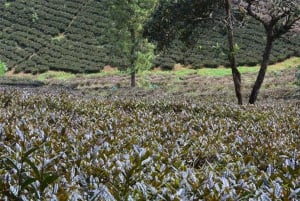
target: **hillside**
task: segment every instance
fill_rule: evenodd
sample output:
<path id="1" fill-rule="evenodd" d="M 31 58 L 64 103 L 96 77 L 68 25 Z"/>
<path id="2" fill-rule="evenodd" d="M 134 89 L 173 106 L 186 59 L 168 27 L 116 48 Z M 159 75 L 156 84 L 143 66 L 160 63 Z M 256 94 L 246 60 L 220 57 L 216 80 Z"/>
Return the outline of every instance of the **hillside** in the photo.
<path id="1" fill-rule="evenodd" d="M 197 28 L 191 34 L 193 37 L 191 45 L 175 40 L 167 51 L 155 60 L 156 65 L 160 65 L 167 69 L 173 68 L 174 63 L 180 63 L 186 65 L 190 65 L 194 68 L 209 67 L 216 67 L 220 65 L 228 66 L 227 55 L 226 51 L 227 47 L 227 40 L 226 29 L 223 24 L 215 22 L 205 23 L 199 24 Z M 239 66 L 253 66 L 259 64 L 262 58 L 262 54 L 265 46 L 265 36 L 264 29 L 260 24 L 250 18 L 245 24 L 235 24 L 234 34 L 237 51 L 237 61 Z M 292 56 L 300 56 L 300 35 L 295 34 L 292 36 L 281 38 L 275 41 L 273 47 L 270 59 L 271 64 L 282 61 Z"/>
<path id="2" fill-rule="evenodd" d="M 107 10 L 104 6 L 103 1 L 97 0 L 65 0 L 61 1 L 57 0 L 48 1 L 44 0 L 30 0 L 26 1 L 7 1 L 0 3 L 1 22 L 0 25 L 0 60 L 6 63 L 7 67 L 14 70 L 17 73 L 23 71 L 29 73 L 38 73 L 50 70 L 59 70 L 77 73 L 83 73 L 97 72 L 107 65 L 117 66 L 122 69 L 127 62 L 113 44 L 108 43 L 108 38 L 113 37 L 111 33 L 111 22 L 108 16 Z M 175 63 L 180 63 L 186 65 L 191 65 L 195 68 L 205 67 L 215 67 L 219 65 L 226 65 L 226 55 L 223 50 L 226 43 L 225 39 L 226 35 L 222 26 L 216 26 L 212 29 L 209 25 L 200 25 L 194 34 L 197 39 L 194 47 L 188 47 L 176 40 L 173 46 L 163 54 L 159 55 L 155 61 L 154 65 L 166 68 L 172 68 Z M 239 65 L 253 65 L 258 64 L 263 47 L 263 42 L 264 34 L 261 28 L 257 24 L 249 23 L 248 25 L 241 28 L 236 29 L 236 41 L 240 49 L 238 53 L 238 57 Z M 271 63 L 277 62 L 294 55 L 300 56 L 300 35 L 292 40 L 282 39 L 275 44 L 273 54 L 271 58 Z"/>
<path id="3" fill-rule="evenodd" d="M 27 72 L 38 72 L 50 70 L 61 70 L 73 72 L 98 72 L 105 64 L 119 65 L 118 60 L 121 58 L 116 55 L 110 55 L 111 48 L 103 42 L 109 28 L 109 19 L 106 18 L 105 10 L 102 6 L 101 1 L 94 1 L 70 0 L 58 1 L 33 0 L 29 1 L 16 1 L 8 3 L 0 3 L 1 21 L 1 33 L 0 31 L 1 40 L 0 59 L 4 61 L 10 69 L 14 68 L 16 72 L 24 71 Z"/>

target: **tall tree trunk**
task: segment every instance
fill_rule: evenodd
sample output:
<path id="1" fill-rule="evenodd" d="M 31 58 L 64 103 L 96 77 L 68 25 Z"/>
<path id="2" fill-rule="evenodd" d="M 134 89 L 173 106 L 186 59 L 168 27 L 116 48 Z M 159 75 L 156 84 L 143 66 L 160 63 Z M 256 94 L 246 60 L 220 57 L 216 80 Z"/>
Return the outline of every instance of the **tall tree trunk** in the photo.
<path id="1" fill-rule="evenodd" d="M 263 58 L 258 76 L 254 85 L 250 96 L 249 101 L 250 104 L 254 104 L 256 102 L 259 91 L 264 80 L 264 79 L 269 61 L 270 55 L 272 48 L 272 44 L 274 40 L 272 31 L 273 29 L 274 28 L 270 27 L 266 29 L 267 31 L 267 40 L 263 56 Z"/>
<path id="2" fill-rule="evenodd" d="M 131 88 L 134 88 L 136 85 L 136 77 L 135 60 L 136 60 L 135 56 L 136 40 L 135 33 L 134 29 L 130 29 L 130 34 L 132 46 L 131 45 L 130 56 L 130 63 L 131 67 L 130 65 L 131 71 Z"/>
<path id="3" fill-rule="evenodd" d="M 228 39 L 229 52 L 228 57 L 230 62 L 231 70 L 232 68 L 232 73 L 235 89 L 236 96 L 238 100 L 238 104 L 242 105 L 243 103 L 242 99 L 241 86 L 241 75 L 237 67 L 235 55 L 234 45 L 233 34 L 233 25 L 232 20 L 231 7 L 230 0 L 225 0 L 226 18 L 226 23 Z"/>

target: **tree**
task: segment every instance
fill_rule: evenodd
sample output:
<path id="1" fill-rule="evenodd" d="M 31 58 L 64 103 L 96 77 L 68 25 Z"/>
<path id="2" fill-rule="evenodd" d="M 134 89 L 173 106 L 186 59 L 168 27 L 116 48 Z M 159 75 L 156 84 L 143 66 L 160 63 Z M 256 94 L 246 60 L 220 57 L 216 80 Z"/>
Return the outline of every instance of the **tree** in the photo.
<path id="1" fill-rule="evenodd" d="M 144 23 L 147 21 L 151 13 L 154 9 L 157 3 L 157 0 L 107 0 L 107 5 L 109 8 L 110 15 L 114 22 L 113 26 L 115 31 L 112 33 L 119 41 L 113 41 L 118 43 L 122 53 L 129 58 L 129 66 L 131 77 L 131 87 L 136 87 L 136 63 L 138 59 L 139 52 L 145 51 L 145 49 L 149 46 L 143 38 Z"/>
<path id="2" fill-rule="evenodd" d="M 151 18 L 147 23 L 145 28 L 144 35 L 152 41 L 157 42 L 157 48 L 160 52 L 169 47 L 172 42 L 177 39 L 188 43 L 193 44 L 192 36 L 191 34 L 196 25 L 206 20 L 213 20 L 213 10 L 221 5 L 224 0 L 160 0 L 156 10 L 152 13 Z"/>
<path id="3" fill-rule="evenodd" d="M 235 89 L 236 96 L 238 100 L 238 104 L 242 105 L 243 103 L 242 99 L 241 86 L 241 75 L 237 67 L 236 59 L 235 55 L 235 51 L 233 37 L 233 26 L 231 8 L 231 4 L 230 0 L 225 0 L 224 3 L 226 14 L 225 25 L 226 23 L 228 41 L 229 51 L 228 57 L 230 62 Z"/>
<path id="4" fill-rule="evenodd" d="M 234 83 L 236 96 L 238 100 L 238 104 L 242 104 L 241 81 L 241 75 L 237 67 L 235 53 L 234 41 L 233 32 L 233 22 L 231 10 L 231 0 L 213 0 L 215 1 L 207 0 L 180 0 L 178 1 L 161 1 L 159 6 L 157 10 L 152 17 L 151 25 L 149 23 L 145 33 L 151 40 L 158 40 L 162 41 L 158 47 L 159 49 L 163 49 L 168 46 L 169 46 L 172 40 L 177 39 L 189 42 L 191 39 L 191 30 L 195 28 L 197 23 L 201 22 L 204 20 L 213 20 L 218 19 L 219 15 L 213 17 L 213 12 L 216 8 L 220 8 L 225 10 L 225 18 L 223 21 L 225 22 L 227 30 L 228 48 L 228 57 L 232 71 L 233 81 Z"/>
<path id="5" fill-rule="evenodd" d="M 240 2 L 239 6 L 245 10 L 247 14 L 259 21 L 264 26 L 266 34 L 266 43 L 261 64 L 260 70 L 252 90 L 249 100 L 249 104 L 254 104 L 257 99 L 257 97 L 265 76 L 272 48 L 273 42 L 277 39 L 281 37 L 285 34 L 297 28 L 298 24 L 296 23 L 300 23 L 300 0 L 246 0 Z"/>
<path id="6" fill-rule="evenodd" d="M 285 34 L 297 28 L 299 29 L 300 25 L 299 19 L 300 17 L 300 0 L 217 0 L 213 1 L 203 0 L 175 0 L 173 1 L 166 1 L 160 4 L 157 10 L 152 17 L 151 23 L 146 30 L 145 34 L 148 35 L 151 40 L 157 40 L 161 37 L 163 38 L 163 42 L 157 47 L 161 49 L 168 46 L 172 40 L 177 39 L 188 41 L 192 38 L 191 31 L 196 24 L 204 20 L 219 20 L 220 16 L 225 16 L 225 22 L 227 30 L 227 35 L 229 51 L 228 57 L 230 62 L 237 99 L 239 104 L 242 104 L 241 81 L 241 76 L 236 65 L 235 51 L 233 37 L 233 16 L 232 11 L 240 10 L 238 14 L 242 16 L 245 14 L 253 17 L 264 25 L 266 33 L 266 44 L 260 70 L 249 99 L 249 104 L 254 104 L 256 100 L 265 76 L 272 48 L 273 42 Z M 220 8 L 224 10 L 220 13 Z"/>

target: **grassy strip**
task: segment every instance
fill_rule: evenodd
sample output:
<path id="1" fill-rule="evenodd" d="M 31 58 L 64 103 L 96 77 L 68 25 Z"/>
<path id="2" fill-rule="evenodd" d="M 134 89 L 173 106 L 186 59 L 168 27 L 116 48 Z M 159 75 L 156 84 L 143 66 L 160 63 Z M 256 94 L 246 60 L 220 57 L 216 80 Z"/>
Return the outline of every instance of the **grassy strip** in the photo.
<path id="1" fill-rule="evenodd" d="M 154 75 L 168 75 L 172 74 L 178 76 L 184 76 L 192 74 L 196 74 L 202 76 L 207 76 L 218 77 L 231 75 L 231 68 L 218 67 L 220 68 L 211 68 L 195 69 L 183 68 L 179 70 L 173 71 L 163 71 L 159 70 L 145 71 L 137 74 L 141 76 Z M 105 71 L 97 73 L 89 74 L 77 74 L 77 75 L 70 73 L 57 71 L 57 72 L 53 71 L 49 71 L 38 75 L 31 75 L 27 77 L 38 80 L 43 81 L 50 79 L 65 81 L 73 79 L 77 77 L 90 78 L 94 78 L 106 76 L 119 75 L 124 74 L 123 72 L 115 70 L 116 71 Z M 296 67 L 300 65 L 300 57 L 293 57 L 282 62 L 271 65 L 268 67 L 268 71 L 277 71 Z M 259 65 L 251 67 L 245 66 L 240 66 L 239 69 L 241 73 L 257 73 L 259 70 Z M 19 76 L 18 74 L 13 76 Z"/>
<path id="2" fill-rule="evenodd" d="M 294 57 L 285 61 L 271 65 L 268 67 L 268 71 L 276 71 L 283 70 L 288 68 L 292 68 L 296 67 L 300 65 L 300 58 L 298 57 Z M 205 76 L 222 76 L 231 75 L 231 69 L 229 68 L 219 68 L 213 69 L 205 68 L 203 69 L 199 69 L 197 72 L 198 75 Z M 238 67 L 241 73 L 256 73 L 258 72 L 260 67 L 258 65 L 252 67 L 242 66 Z M 191 73 L 194 73 L 192 70 Z"/>
<path id="3" fill-rule="evenodd" d="M 59 71 L 48 71 L 48 72 L 40 74 L 36 77 L 37 80 L 44 81 L 48 79 L 50 79 L 63 80 L 61 81 L 73 79 L 77 76 L 75 74 Z"/>

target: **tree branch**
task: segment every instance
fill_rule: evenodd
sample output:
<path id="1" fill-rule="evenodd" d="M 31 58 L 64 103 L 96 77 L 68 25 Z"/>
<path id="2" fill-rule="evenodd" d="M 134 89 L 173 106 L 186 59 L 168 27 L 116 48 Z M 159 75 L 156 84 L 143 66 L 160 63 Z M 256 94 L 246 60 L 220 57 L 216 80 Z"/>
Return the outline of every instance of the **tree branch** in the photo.
<path id="1" fill-rule="evenodd" d="M 257 14 L 254 12 L 253 12 L 252 8 L 254 0 L 247 0 L 246 2 L 248 3 L 246 7 L 246 10 L 248 14 L 257 20 L 261 22 L 264 26 L 268 26 L 268 23 L 264 20 Z"/>
<path id="2" fill-rule="evenodd" d="M 286 21 L 284 25 L 280 26 L 278 30 L 276 30 L 275 34 L 274 32 L 274 37 L 277 38 L 278 38 L 292 30 L 293 26 L 298 22 L 296 21 L 300 21 L 300 16 L 291 20 L 289 15 L 289 19 Z"/>

